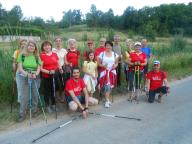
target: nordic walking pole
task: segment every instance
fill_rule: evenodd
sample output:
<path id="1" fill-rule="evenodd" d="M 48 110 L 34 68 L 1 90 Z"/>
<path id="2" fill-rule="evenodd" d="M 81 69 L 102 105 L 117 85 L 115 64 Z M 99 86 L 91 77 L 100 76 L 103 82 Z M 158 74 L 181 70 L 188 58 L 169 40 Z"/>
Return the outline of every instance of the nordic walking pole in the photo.
<path id="1" fill-rule="evenodd" d="M 89 112 L 90 114 L 104 116 L 106 117 L 119 118 L 127 119 L 140 121 L 143 119 L 131 117 L 123 116 L 116 115 L 106 114 L 93 112 Z"/>
<path id="2" fill-rule="evenodd" d="M 29 101 L 30 115 L 30 127 L 31 125 L 31 120 L 32 106 L 32 79 L 30 78 L 28 78 L 29 90 Z"/>
<path id="3" fill-rule="evenodd" d="M 47 118 L 45 114 L 44 107 L 43 109 L 43 104 L 38 90 L 37 84 L 37 80 L 35 78 L 34 81 L 36 90 L 40 103 L 41 108 L 44 116 L 44 118 L 47 124 Z"/>
<path id="4" fill-rule="evenodd" d="M 55 88 L 55 84 L 54 73 L 53 75 L 53 91 L 55 102 L 55 110 L 56 118 L 57 120 L 57 116 L 56 103 L 56 99 Z"/>
<path id="5" fill-rule="evenodd" d="M 138 74 L 137 72 L 138 77 L 137 80 L 138 78 L 137 85 L 139 90 L 140 88 L 140 69 L 139 64 L 137 67 L 138 71 L 137 69 Z M 139 95 L 138 95 L 136 100 L 138 105 L 139 102 Z M 136 93 L 137 93 L 137 92 L 136 91 Z"/>
<path id="6" fill-rule="evenodd" d="M 32 143 L 34 143 L 41 139 L 42 138 L 50 134 L 58 129 L 66 126 L 71 123 L 79 117 L 80 116 L 76 117 L 75 117 L 69 121 L 55 128 L 48 132 L 47 132 L 41 136 L 37 138 L 32 140 Z"/>

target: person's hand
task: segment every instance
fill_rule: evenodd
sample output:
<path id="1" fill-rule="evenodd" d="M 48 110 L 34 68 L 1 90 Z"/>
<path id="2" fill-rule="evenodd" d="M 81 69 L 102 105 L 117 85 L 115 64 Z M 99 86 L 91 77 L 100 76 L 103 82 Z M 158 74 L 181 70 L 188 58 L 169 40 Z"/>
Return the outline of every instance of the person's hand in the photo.
<path id="1" fill-rule="evenodd" d="M 49 73 L 51 75 L 55 74 L 55 70 L 50 70 Z"/>
<path id="2" fill-rule="evenodd" d="M 68 66 L 73 67 L 73 64 L 71 63 L 68 64 L 70 65 Z"/>
<path id="3" fill-rule="evenodd" d="M 139 61 L 137 61 L 137 65 L 140 66 L 141 64 L 141 62 Z"/>
<path id="4" fill-rule="evenodd" d="M 103 65 L 104 68 L 107 69 L 108 65 L 109 64 L 107 64 Z"/>
<path id="5" fill-rule="evenodd" d="M 59 70 L 60 74 L 63 74 L 64 72 L 62 68 L 60 69 Z"/>
<path id="6" fill-rule="evenodd" d="M 134 66 L 137 66 L 137 62 L 134 62 Z"/>
<path id="7" fill-rule="evenodd" d="M 87 118 L 89 113 L 88 110 L 88 108 L 84 108 L 84 111 L 83 109 L 82 114 L 83 118 Z"/>
<path id="8" fill-rule="evenodd" d="M 116 69 L 115 64 L 113 64 L 112 69 L 112 70 Z"/>
<path id="9" fill-rule="evenodd" d="M 32 74 L 32 78 L 35 79 L 37 78 L 37 75 L 36 74 Z"/>

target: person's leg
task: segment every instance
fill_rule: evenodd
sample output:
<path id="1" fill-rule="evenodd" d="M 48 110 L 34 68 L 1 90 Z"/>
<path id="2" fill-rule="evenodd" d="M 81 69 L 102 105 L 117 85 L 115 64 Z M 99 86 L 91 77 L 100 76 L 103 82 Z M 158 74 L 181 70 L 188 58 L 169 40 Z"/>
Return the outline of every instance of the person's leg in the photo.
<path id="1" fill-rule="evenodd" d="M 167 93 L 167 88 L 164 86 L 163 86 L 157 89 L 158 94 L 159 92 L 158 101 L 160 103 L 162 103 L 163 99 L 163 95 Z"/>
<path id="2" fill-rule="evenodd" d="M 105 107 L 108 108 L 109 108 L 111 104 L 110 99 L 111 90 L 112 90 L 110 86 L 111 85 L 106 85 L 104 86 L 105 100 Z"/>
<path id="3" fill-rule="evenodd" d="M 50 84 L 50 80 L 47 78 L 43 78 L 43 87 L 44 95 L 44 99 L 46 106 L 49 106 L 49 101 L 51 93 Z"/>
<path id="4" fill-rule="evenodd" d="M 98 104 L 98 100 L 97 99 L 93 97 L 89 97 L 88 100 L 89 105 L 97 105 Z"/>
<path id="5" fill-rule="evenodd" d="M 70 101 L 68 104 L 70 110 L 74 112 L 77 111 L 78 107 L 78 106 L 74 101 Z"/>
<path id="6" fill-rule="evenodd" d="M 153 103 L 155 99 L 155 93 L 156 95 L 155 91 L 150 90 L 149 93 L 148 101 L 149 103 Z"/>
<path id="7" fill-rule="evenodd" d="M 129 89 L 128 100 L 129 102 L 132 98 L 133 94 L 133 90 L 134 76 L 134 72 L 132 71 L 130 72 L 129 73 L 129 82 L 128 80 L 129 84 Z"/>
<path id="8" fill-rule="evenodd" d="M 29 100 L 29 90 L 28 79 L 26 77 L 20 76 L 21 92 L 20 102 L 19 115 L 19 121 L 23 121 L 25 118 L 27 108 Z"/>
<path id="9" fill-rule="evenodd" d="M 17 93 L 17 102 L 20 103 L 21 99 L 20 101 L 21 94 L 22 92 L 21 93 L 22 89 L 22 86 L 20 80 L 21 82 L 20 78 L 21 80 L 20 76 L 21 77 L 19 74 L 18 70 L 16 73 L 16 79 Z"/>

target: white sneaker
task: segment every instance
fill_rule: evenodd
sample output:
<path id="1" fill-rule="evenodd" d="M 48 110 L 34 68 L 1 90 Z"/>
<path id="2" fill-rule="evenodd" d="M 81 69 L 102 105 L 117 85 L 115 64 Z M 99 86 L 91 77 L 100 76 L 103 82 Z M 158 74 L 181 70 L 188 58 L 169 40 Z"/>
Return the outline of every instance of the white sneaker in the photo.
<path id="1" fill-rule="evenodd" d="M 112 107 L 112 102 L 108 101 L 110 107 L 111 105 Z"/>
<path id="2" fill-rule="evenodd" d="M 104 106 L 105 108 L 109 108 L 110 106 L 110 102 L 108 101 L 106 101 Z"/>

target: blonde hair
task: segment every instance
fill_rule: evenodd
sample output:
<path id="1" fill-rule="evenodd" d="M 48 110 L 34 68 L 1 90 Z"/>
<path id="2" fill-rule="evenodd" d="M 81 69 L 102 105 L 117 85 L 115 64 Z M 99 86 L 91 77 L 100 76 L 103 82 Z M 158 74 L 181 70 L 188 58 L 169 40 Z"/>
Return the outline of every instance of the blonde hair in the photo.
<path id="1" fill-rule="evenodd" d="M 35 50 L 33 54 L 37 57 L 39 56 L 39 53 L 36 42 L 32 40 L 30 40 L 31 41 L 28 41 L 27 45 L 27 49 L 28 49 L 29 44 L 33 44 L 35 46 Z"/>

